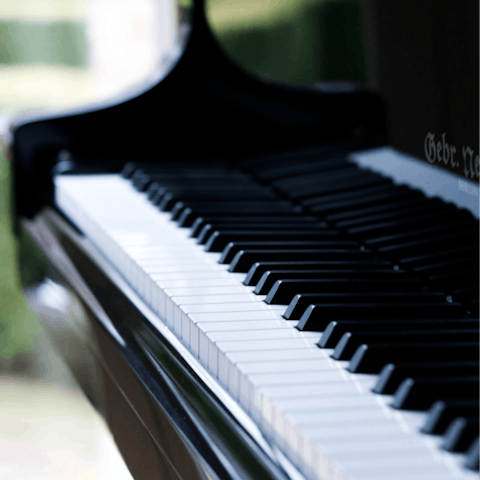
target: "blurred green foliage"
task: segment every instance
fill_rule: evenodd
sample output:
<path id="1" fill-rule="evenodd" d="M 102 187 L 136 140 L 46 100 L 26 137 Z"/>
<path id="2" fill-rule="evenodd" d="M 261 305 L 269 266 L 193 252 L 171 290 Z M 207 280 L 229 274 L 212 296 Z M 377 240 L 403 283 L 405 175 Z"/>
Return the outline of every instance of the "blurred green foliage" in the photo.
<path id="1" fill-rule="evenodd" d="M 35 340 L 41 329 L 39 322 L 27 305 L 21 290 L 21 285 L 42 278 L 45 270 L 46 263 L 44 258 L 25 232 L 19 237 L 14 236 L 12 230 L 11 176 L 10 163 L 0 151 L 0 291 L 0 358 L 9 358 L 18 353 L 32 350 L 35 346 Z M 18 260 L 20 250 L 25 261 L 20 264 Z"/>
<path id="2" fill-rule="evenodd" d="M 296 83 L 304 83 L 326 81 L 365 81 L 364 31 L 363 30 L 364 0 L 260 0 L 256 2 L 232 0 L 211 0 L 208 4 L 207 14 L 220 43 L 228 55 L 241 66 L 262 76 L 281 81 Z"/>
<path id="3" fill-rule="evenodd" d="M 17 64 L 34 63 L 51 65 L 56 64 L 71 66 L 87 67 L 86 24 L 71 21 L 31 22 L 16 20 L 1 20 L 0 25 L 0 64 Z"/>

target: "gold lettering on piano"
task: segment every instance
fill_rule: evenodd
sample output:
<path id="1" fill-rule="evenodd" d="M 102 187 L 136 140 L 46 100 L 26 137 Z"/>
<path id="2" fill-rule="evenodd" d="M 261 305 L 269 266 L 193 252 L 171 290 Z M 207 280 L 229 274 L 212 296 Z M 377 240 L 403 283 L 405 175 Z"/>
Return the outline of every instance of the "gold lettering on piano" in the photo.
<path id="1" fill-rule="evenodd" d="M 474 156 L 474 151 L 468 146 L 462 146 L 461 153 L 462 166 L 459 159 L 455 155 L 457 152 L 457 148 L 446 141 L 446 133 L 441 134 L 441 139 L 435 139 L 435 133 L 428 132 L 424 141 L 424 151 L 427 161 L 431 164 L 438 163 L 442 164 L 460 172 L 468 179 L 480 178 L 479 155 Z"/>

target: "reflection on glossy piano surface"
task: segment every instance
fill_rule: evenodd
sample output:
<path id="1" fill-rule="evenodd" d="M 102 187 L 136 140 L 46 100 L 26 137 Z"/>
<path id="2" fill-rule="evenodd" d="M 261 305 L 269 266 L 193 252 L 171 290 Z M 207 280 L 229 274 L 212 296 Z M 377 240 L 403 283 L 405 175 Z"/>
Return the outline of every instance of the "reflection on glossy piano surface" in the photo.
<path id="1" fill-rule="evenodd" d="M 263 80 L 238 68 L 220 49 L 212 36 L 201 1 L 196 2 L 167 70 L 141 92 L 112 105 L 48 117 L 23 119 L 14 126 L 10 152 L 16 168 L 16 206 L 23 225 L 50 260 L 51 273 L 38 288 L 38 302 L 50 292 L 65 300 L 49 330 L 88 396 L 106 419 L 134 478 L 398 479 L 478 479 L 478 265 L 478 2 L 367 2 L 370 74 L 366 90 L 349 83 L 295 86 Z"/>

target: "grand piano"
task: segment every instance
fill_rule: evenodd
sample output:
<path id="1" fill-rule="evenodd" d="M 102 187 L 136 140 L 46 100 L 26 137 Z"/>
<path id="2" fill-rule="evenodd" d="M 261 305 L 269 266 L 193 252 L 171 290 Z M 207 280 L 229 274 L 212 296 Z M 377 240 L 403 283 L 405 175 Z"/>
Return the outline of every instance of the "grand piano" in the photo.
<path id="1" fill-rule="evenodd" d="M 367 38 L 373 52 L 364 86 L 349 81 L 294 85 L 261 78 L 238 66 L 220 47 L 206 18 L 204 2 L 197 0 L 183 12 L 177 43 L 157 75 L 121 101 L 17 119 L 10 128 L 7 152 L 14 166 L 18 233 L 24 228 L 49 261 L 47 276 L 35 286 L 32 307 L 45 318 L 45 326 L 89 399 L 105 419 L 134 479 L 236 479 L 329 480 L 478 479 L 478 1 L 367 1 Z"/>

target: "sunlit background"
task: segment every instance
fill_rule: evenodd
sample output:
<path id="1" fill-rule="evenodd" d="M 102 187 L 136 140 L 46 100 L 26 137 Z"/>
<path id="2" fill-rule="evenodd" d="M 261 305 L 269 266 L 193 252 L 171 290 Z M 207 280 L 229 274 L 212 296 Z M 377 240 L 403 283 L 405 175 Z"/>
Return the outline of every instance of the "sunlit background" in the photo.
<path id="1" fill-rule="evenodd" d="M 20 114 L 27 111 L 54 108 L 86 103 L 115 95 L 149 75 L 155 68 L 162 46 L 160 39 L 161 11 L 160 4 L 154 0 L 0 0 L 0 114 Z"/>
<path id="2" fill-rule="evenodd" d="M 146 78 L 158 65 L 161 58 L 171 47 L 175 34 L 177 4 L 172 0 L 0 0 L 0 115 L 82 104 L 116 95 Z M 207 16 L 227 54 L 246 69 L 271 79 L 301 83 L 330 80 L 346 80 L 361 81 L 365 78 L 362 20 L 364 0 L 209 0 L 207 4 Z M 181 0 L 180 4 L 188 7 L 192 0 Z"/>
<path id="3" fill-rule="evenodd" d="M 28 308 L 24 295 L 30 283 L 41 279 L 45 266 L 42 256 L 26 233 L 17 238 L 12 234 L 11 167 L 4 157 L 0 143 L 0 480 L 47 479 L 130 479 L 129 474 L 103 422 L 90 405 L 54 351 L 39 322 Z M 0 0 L 0 138 L 12 117 L 39 110 L 55 110 L 111 98 L 141 83 L 158 69 L 174 43 L 181 8 L 190 9 L 193 0 L 24 0 Z M 240 66 L 258 77 L 296 83 L 318 82 L 336 80 L 362 82 L 365 77 L 364 33 L 362 27 L 364 0 L 209 0 L 207 4 L 207 16 L 224 51 Z"/>

